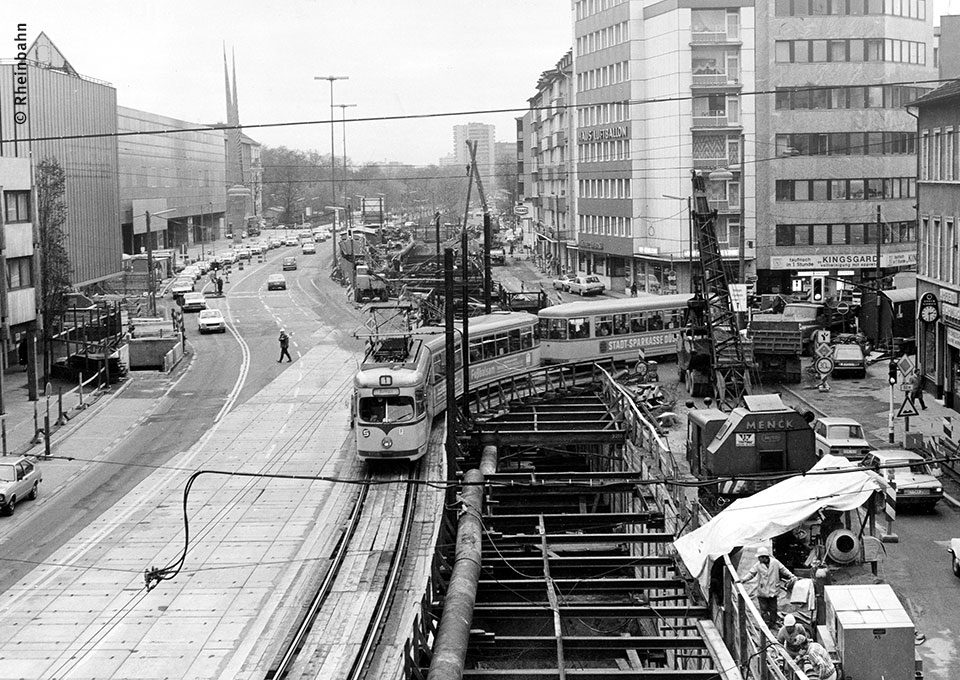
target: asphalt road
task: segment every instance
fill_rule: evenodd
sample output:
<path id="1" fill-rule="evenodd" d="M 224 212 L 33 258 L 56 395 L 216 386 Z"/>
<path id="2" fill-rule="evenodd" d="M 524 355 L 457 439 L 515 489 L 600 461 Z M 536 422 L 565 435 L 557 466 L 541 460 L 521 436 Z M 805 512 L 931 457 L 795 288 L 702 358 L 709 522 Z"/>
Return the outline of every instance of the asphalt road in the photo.
<path id="1" fill-rule="evenodd" d="M 171 376 L 156 375 L 156 380 L 139 380 L 117 397 L 135 409 L 149 409 L 133 428 L 119 431 L 108 445 L 69 441 L 61 455 L 90 456 L 91 446 L 101 447 L 98 463 L 80 467 L 68 483 L 54 491 L 47 485 L 41 489 L 42 508 L 24 504 L 13 518 L 5 518 L 3 542 L 6 561 L 0 573 L 0 592 L 5 591 L 36 566 L 45 562 L 57 549 L 178 452 L 189 449 L 229 409 L 256 394 L 282 371 L 298 369 L 296 359 L 321 340 L 319 323 L 334 330 L 336 344 L 360 353 L 363 343 L 352 335 L 363 321 L 358 310 L 346 300 L 345 290 L 329 278 L 331 250 L 318 247 L 318 255 L 302 255 L 297 247 L 288 246 L 269 251 L 261 264 L 256 258 L 241 271 L 235 266 L 222 298 L 208 297 L 208 306 L 222 309 L 228 322 L 228 333 L 199 335 L 194 314 L 186 314 L 187 355 Z M 298 270 L 285 272 L 288 286 L 286 291 L 266 291 L 267 275 L 280 271 L 283 256 L 297 255 Z M 292 363 L 277 363 L 279 352 L 278 334 L 282 326 L 291 336 Z M 173 307 L 173 302 L 167 297 L 160 306 Z M 157 403 L 156 397 L 166 393 Z"/>

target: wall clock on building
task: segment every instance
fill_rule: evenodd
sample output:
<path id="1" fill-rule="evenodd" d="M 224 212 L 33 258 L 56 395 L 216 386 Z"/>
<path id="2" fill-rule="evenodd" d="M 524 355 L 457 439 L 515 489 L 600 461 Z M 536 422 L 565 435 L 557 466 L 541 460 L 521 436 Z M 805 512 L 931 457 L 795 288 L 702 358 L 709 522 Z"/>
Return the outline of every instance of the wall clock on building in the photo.
<path id="1" fill-rule="evenodd" d="M 923 322 L 932 323 L 939 319 L 939 309 L 935 302 L 926 302 L 920 307 L 920 317 Z"/>

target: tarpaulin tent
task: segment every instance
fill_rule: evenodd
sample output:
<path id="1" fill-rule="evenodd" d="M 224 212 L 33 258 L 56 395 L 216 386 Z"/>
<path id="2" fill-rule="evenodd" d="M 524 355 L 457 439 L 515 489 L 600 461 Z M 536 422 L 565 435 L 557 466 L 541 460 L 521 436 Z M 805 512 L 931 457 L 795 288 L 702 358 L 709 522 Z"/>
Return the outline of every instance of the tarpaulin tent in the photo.
<path id="1" fill-rule="evenodd" d="M 771 539 L 793 529 L 822 509 L 845 511 L 854 509 L 864 504 L 875 490 L 886 488 L 886 483 L 876 472 L 859 467 L 844 457 L 825 455 L 811 470 L 800 476 L 790 478 L 745 498 L 738 499 L 701 527 L 675 540 L 674 545 L 689 572 L 699 580 L 704 593 L 708 591 L 710 571 L 714 561 L 738 547 L 754 545 Z"/>

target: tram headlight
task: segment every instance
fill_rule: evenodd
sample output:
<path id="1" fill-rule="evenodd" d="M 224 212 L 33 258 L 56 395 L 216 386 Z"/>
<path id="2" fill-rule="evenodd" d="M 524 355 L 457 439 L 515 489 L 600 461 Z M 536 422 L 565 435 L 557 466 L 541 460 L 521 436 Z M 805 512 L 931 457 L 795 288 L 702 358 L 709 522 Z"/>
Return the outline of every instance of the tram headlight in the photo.
<path id="1" fill-rule="evenodd" d="M 384 437 L 381 443 L 381 444 L 384 449 L 388 449 L 392 448 L 393 443 L 392 438 L 388 437 Z"/>

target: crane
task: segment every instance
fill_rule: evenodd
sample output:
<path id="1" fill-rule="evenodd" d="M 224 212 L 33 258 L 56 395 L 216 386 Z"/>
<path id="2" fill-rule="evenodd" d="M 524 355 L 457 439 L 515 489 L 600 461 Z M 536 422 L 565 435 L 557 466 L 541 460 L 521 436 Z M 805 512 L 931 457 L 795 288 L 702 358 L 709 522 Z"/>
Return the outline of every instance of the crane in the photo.
<path id="1" fill-rule="evenodd" d="M 714 392 L 717 404 L 721 409 L 730 410 L 743 404 L 743 397 L 750 393 L 749 369 L 746 355 L 730 297 L 728 276 L 723 264 L 716 232 L 717 210 L 710 208 L 707 198 L 704 178 L 694 169 L 692 179 L 693 187 L 692 220 L 697 239 L 703 276 L 703 295 L 705 302 L 702 306 L 704 324 L 710 339 L 710 357 L 714 378 Z"/>

